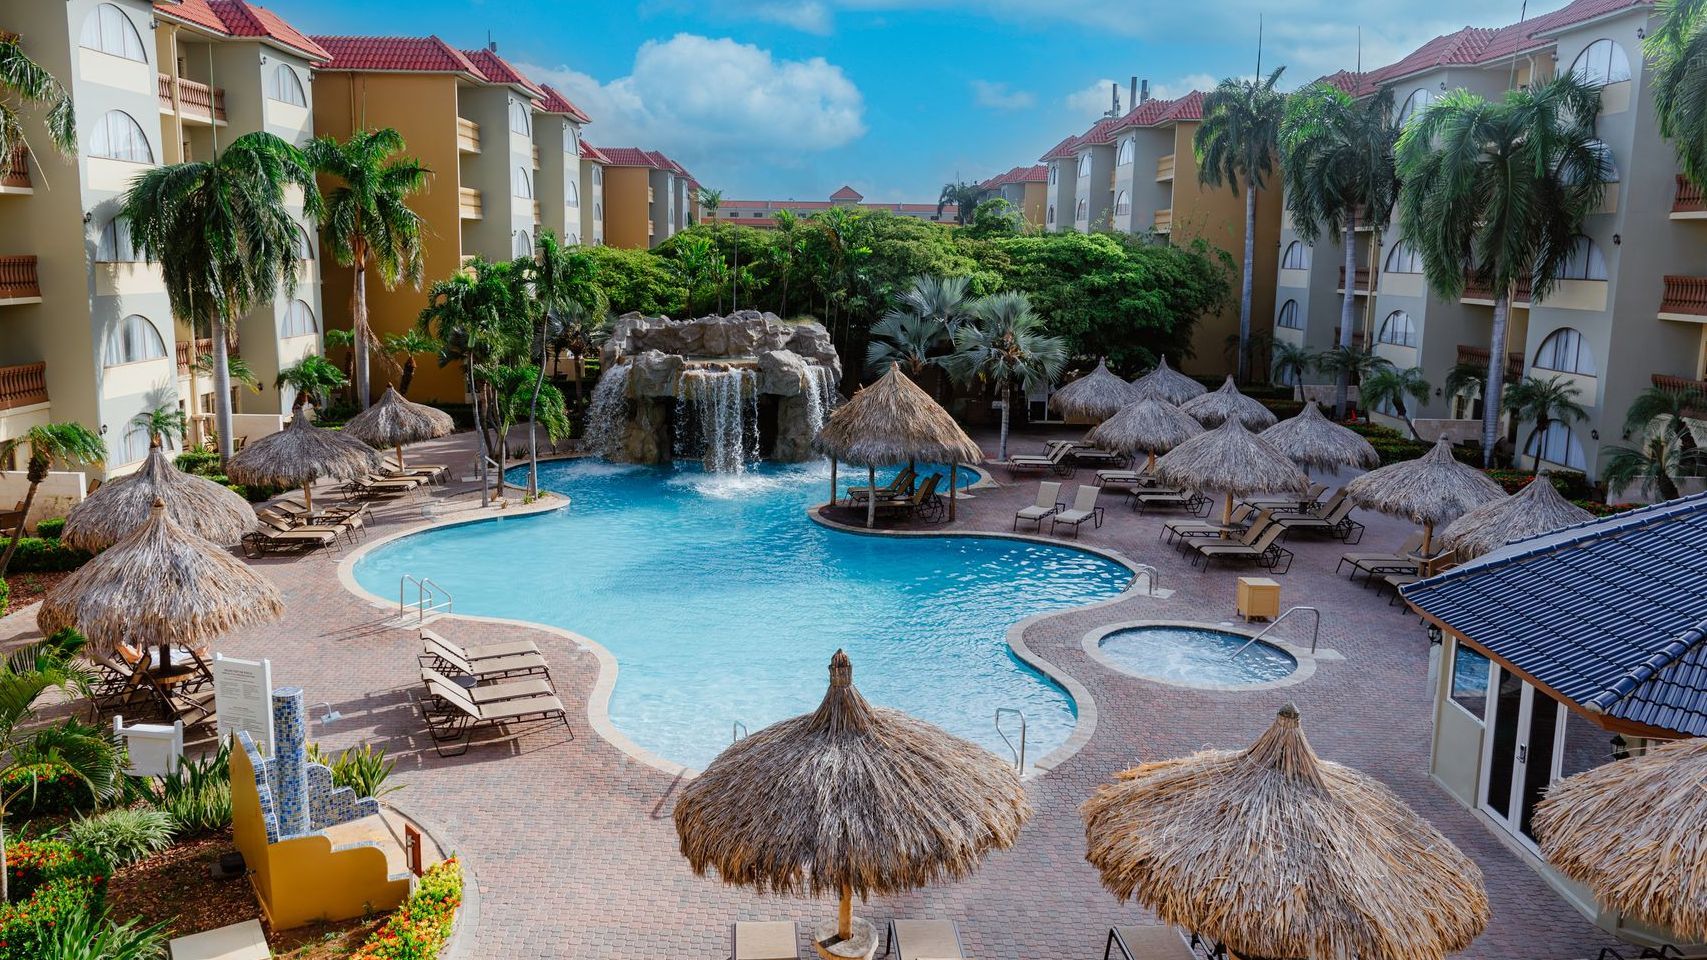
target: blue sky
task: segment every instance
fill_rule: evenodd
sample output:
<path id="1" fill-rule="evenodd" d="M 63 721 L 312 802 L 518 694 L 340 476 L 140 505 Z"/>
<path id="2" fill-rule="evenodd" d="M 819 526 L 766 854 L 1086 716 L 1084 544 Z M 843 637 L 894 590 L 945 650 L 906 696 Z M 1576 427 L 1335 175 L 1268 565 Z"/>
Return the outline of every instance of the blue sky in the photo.
<path id="1" fill-rule="evenodd" d="M 460 47 L 483 45 L 489 32 L 504 57 L 562 88 L 594 117 L 586 135 L 591 143 L 663 149 L 728 198 L 821 199 L 846 182 L 874 201 L 932 201 L 945 180 L 982 178 L 1034 160 L 1066 134 L 1078 132 L 1107 108 L 1110 80 L 1121 83 L 1123 107 L 1128 77 L 1148 78 L 1158 95 L 1172 96 L 1254 68 L 1259 13 L 1264 18 L 1264 65 L 1286 64 L 1292 86 L 1354 63 L 1361 40 L 1365 66 L 1386 63 L 1433 36 L 1467 25 L 1490 26 L 1518 20 L 1520 1 L 1312 0 L 1157 3 L 1129 0 L 644 0 L 633 3 L 534 0 L 264 0 L 306 33 L 437 34 Z M 1562 0 L 1537 0 L 1530 14 L 1562 5 Z"/>

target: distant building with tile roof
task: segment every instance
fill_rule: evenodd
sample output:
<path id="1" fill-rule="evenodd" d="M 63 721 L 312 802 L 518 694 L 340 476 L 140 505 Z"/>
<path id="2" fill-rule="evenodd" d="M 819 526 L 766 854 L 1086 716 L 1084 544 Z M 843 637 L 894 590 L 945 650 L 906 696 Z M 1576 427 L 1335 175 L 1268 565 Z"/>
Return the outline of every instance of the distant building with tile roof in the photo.
<path id="1" fill-rule="evenodd" d="M 842 208 L 869 211 L 881 211 L 896 215 L 949 224 L 957 223 L 958 206 L 949 203 L 939 211 L 935 203 L 898 203 L 866 202 L 863 194 L 846 184 L 823 201 L 731 199 L 724 199 L 717 215 L 717 221 L 764 229 L 775 229 L 777 211 L 787 210 L 798 217 L 807 217 L 832 208 Z"/>
<path id="2" fill-rule="evenodd" d="M 628 146 L 605 146 L 597 148 L 602 179 L 605 242 L 613 246 L 640 249 L 655 247 L 696 220 L 699 213 L 698 184 L 684 166 L 663 152 Z"/>
<path id="3" fill-rule="evenodd" d="M 1018 166 L 980 183 L 981 199 L 1002 198 L 1033 227 L 1040 229 L 1045 225 L 1047 202 L 1048 166 L 1040 163 L 1028 166 Z"/>

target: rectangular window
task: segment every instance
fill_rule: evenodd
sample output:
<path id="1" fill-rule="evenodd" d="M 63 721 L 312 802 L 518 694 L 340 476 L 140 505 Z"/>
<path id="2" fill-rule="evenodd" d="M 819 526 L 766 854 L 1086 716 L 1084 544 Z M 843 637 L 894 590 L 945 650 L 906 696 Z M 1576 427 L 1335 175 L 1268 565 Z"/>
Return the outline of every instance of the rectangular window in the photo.
<path id="1" fill-rule="evenodd" d="M 1490 661 L 1488 657 L 1460 642 L 1455 642 L 1453 650 L 1450 697 L 1453 701 L 1480 720 L 1485 720 Z"/>

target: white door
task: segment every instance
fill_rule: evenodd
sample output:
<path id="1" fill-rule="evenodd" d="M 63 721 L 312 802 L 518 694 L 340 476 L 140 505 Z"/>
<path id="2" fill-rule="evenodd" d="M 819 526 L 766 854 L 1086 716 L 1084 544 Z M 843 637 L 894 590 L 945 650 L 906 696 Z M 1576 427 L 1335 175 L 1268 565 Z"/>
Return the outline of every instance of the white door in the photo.
<path id="1" fill-rule="evenodd" d="M 1565 713 L 1558 702 L 1496 664 L 1491 669 L 1481 784 L 1480 808 L 1516 836 L 1533 847 L 1532 818 L 1547 786 L 1558 777 L 1561 767 Z"/>

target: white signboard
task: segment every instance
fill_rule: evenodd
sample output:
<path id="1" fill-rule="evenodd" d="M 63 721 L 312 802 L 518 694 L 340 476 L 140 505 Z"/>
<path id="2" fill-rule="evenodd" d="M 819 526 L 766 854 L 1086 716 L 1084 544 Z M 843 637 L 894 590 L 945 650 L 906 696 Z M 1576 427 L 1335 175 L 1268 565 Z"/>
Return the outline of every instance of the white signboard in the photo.
<path id="1" fill-rule="evenodd" d="M 222 740 L 240 731 L 247 732 L 263 755 L 270 756 L 273 739 L 272 686 L 269 660 L 250 661 L 225 657 L 216 653 L 211 668 L 214 680 L 217 729 Z"/>

